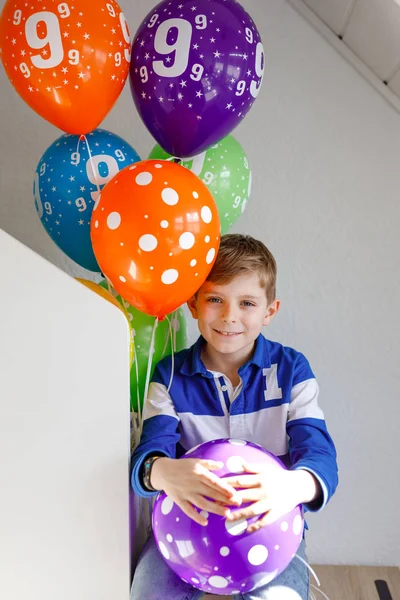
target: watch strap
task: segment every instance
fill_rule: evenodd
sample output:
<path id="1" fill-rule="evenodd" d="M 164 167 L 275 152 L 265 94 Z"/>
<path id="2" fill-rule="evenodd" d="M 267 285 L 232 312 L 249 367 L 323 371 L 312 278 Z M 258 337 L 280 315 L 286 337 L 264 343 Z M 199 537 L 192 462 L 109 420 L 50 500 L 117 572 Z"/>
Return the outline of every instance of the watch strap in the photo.
<path id="1" fill-rule="evenodd" d="M 157 490 L 152 486 L 150 482 L 151 470 L 154 463 L 158 458 L 161 458 L 161 455 L 149 455 L 145 460 L 143 466 L 143 483 L 146 488 L 150 491 L 156 492 Z"/>

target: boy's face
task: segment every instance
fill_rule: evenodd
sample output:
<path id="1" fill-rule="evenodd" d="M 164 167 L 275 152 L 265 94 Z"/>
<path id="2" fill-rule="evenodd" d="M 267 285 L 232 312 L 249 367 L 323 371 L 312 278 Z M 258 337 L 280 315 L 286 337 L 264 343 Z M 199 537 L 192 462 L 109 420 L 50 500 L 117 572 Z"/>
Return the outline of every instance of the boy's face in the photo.
<path id="1" fill-rule="evenodd" d="M 275 300 L 268 306 L 265 289 L 260 286 L 260 280 L 257 273 L 252 272 L 237 276 L 230 282 L 224 285 L 206 281 L 197 293 L 188 303 L 192 316 L 197 319 L 200 332 L 207 342 L 218 353 L 228 355 L 232 358 L 247 360 L 253 349 L 254 342 L 265 325 L 269 324 L 279 308 L 279 301 Z"/>

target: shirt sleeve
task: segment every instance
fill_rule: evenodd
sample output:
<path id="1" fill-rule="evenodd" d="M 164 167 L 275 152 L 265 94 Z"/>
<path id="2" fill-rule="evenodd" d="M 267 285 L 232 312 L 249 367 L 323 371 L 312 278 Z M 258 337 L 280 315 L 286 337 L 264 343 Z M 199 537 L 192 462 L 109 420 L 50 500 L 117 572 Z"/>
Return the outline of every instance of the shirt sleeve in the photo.
<path id="1" fill-rule="evenodd" d="M 180 434 L 178 430 L 180 420 L 176 412 L 171 398 L 165 385 L 153 380 L 149 387 L 149 392 L 144 404 L 143 415 L 143 428 L 140 441 L 132 456 L 131 463 L 131 483 L 134 491 L 140 496 L 149 497 L 155 494 L 144 487 L 141 475 L 142 466 L 146 458 L 150 455 L 160 455 L 172 458 L 176 457 L 176 446 L 180 439 Z"/>
<path id="2" fill-rule="evenodd" d="M 319 388 L 308 362 L 303 355 L 299 354 L 295 369 L 287 425 L 287 433 L 289 437 L 289 451 L 292 469 L 305 469 L 314 475 L 320 484 L 322 491 L 322 498 L 305 505 L 306 509 L 313 512 L 321 511 L 334 493 L 338 484 L 338 478 L 337 457 L 334 443 L 327 429 L 323 413 L 318 404 Z"/>

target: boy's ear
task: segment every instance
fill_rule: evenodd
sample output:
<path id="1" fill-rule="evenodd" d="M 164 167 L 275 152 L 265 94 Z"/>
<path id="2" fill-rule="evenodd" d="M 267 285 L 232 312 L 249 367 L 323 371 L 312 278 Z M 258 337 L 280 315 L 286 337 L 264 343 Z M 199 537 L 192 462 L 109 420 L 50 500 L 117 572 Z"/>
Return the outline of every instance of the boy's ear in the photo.
<path id="1" fill-rule="evenodd" d="M 263 325 L 265 326 L 269 324 L 279 310 L 280 306 L 280 302 L 277 298 L 268 306 L 267 310 L 266 315 L 265 314 Z"/>
<path id="2" fill-rule="evenodd" d="M 190 311 L 193 318 L 196 319 L 198 318 L 197 305 L 197 301 L 196 296 L 192 296 L 187 302 L 187 305 Z"/>

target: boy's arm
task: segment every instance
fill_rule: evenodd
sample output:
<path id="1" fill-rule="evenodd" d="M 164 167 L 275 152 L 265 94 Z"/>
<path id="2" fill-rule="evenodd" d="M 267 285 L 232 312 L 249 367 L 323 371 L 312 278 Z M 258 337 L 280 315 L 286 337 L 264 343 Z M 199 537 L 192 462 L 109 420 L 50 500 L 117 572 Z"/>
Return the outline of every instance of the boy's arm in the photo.
<path id="1" fill-rule="evenodd" d="M 338 483 L 338 472 L 336 458 L 336 450 L 332 439 L 328 433 L 323 413 L 318 404 L 318 398 L 319 388 L 307 360 L 300 354 L 297 361 L 290 401 L 289 414 L 286 428 L 289 439 L 289 448 L 292 470 L 304 470 L 313 475 L 320 487 L 320 492 L 315 499 L 304 506 L 310 511 L 319 511 L 324 507 L 335 491 Z"/>
<path id="2" fill-rule="evenodd" d="M 144 485 L 142 478 L 142 471 L 143 463 L 149 455 L 166 456 L 166 457 L 175 458 L 176 452 L 176 446 L 180 439 L 180 435 L 178 430 L 179 422 L 179 418 L 176 412 L 171 398 L 164 385 L 153 381 L 149 387 L 149 392 L 144 404 L 143 413 L 143 428 L 140 442 L 132 455 L 131 464 L 131 482 L 134 490 L 139 496 L 149 497 L 157 493 L 149 491 Z"/>

